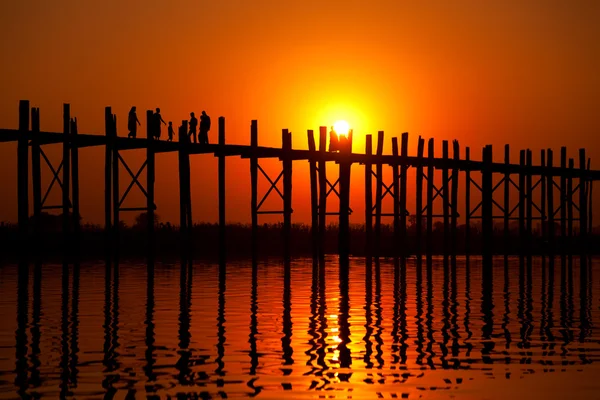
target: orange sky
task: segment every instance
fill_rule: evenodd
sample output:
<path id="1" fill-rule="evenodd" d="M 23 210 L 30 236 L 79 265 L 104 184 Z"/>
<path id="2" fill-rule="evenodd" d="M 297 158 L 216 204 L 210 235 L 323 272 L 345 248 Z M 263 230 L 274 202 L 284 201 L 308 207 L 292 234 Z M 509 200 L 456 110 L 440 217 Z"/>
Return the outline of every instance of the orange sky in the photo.
<path id="1" fill-rule="evenodd" d="M 600 100 L 600 3 L 593 1 L 555 1 L 457 2 L 435 1 L 422 4 L 392 0 L 367 2 L 347 0 L 315 1 L 236 0 L 218 1 L 181 0 L 174 2 L 112 0 L 99 2 L 57 0 L 50 2 L 21 1 L 0 3 L 0 53 L 2 58 L 0 80 L 0 127 L 17 128 L 18 99 L 28 99 L 41 109 L 42 129 L 60 131 L 62 103 L 70 103 L 81 133 L 103 132 L 104 106 L 111 105 L 118 116 L 119 135 L 126 136 L 126 113 L 133 104 L 142 118 L 146 109 L 160 107 L 164 118 L 177 125 L 193 111 L 206 110 L 214 120 L 210 138 L 215 141 L 217 116 L 226 116 L 228 143 L 249 143 L 250 120 L 259 119 L 259 143 L 279 146 L 281 128 L 291 129 L 295 148 L 306 148 L 306 131 L 342 118 L 348 120 L 355 130 L 355 152 L 364 148 L 364 134 L 384 130 L 388 138 L 408 130 L 411 134 L 409 154 L 415 154 L 417 135 L 459 141 L 479 158 L 483 144 L 494 144 L 500 157 L 503 143 L 510 143 L 515 149 L 531 147 L 537 160 L 540 148 L 569 146 L 571 157 L 584 145 L 593 159 L 600 157 L 600 114 L 596 111 Z M 196 156 L 192 163 L 194 220 L 217 221 L 216 161 L 209 156 Z M 81 150 L 82 215 L 87 222 L 102 222 L 102 149 Z M 228 160 L 228 220 L 246 222 L 250 217 L 248 160 Z M 165 220 L 178 221 L 177 169 L 176 154 L 158 156 L 157 187 L 158 214 Z M 0 144 L 0 178 L 3 194 L 0 220 L 16 220 L 16 144 Z M 294 221 L 308 221 L 307 166 L 297 161 L 294 165 Z M 362 167 L 353 167 L 352 222 L 362 222 Z M 137 166 L 144 155 L 129 151 L 125 157 Z M 133 196 L 129 205 L 141 205 L 142 198 Z"/>

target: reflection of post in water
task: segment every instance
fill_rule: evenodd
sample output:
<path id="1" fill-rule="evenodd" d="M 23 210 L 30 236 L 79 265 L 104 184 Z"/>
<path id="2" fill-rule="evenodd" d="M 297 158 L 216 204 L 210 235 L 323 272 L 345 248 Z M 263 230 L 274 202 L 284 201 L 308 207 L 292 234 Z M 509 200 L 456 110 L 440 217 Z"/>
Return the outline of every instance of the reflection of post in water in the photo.
<path id="1" fill-rule="evenodd" d="M 495 344 L 492 337 L 494 324 L 493 319 L 493 282 L 492 259 L 487 257 L 483 257 L 482 262 L 482 285 L 481 308 L 481 312 L 483 317 L 482 336 L 482 346 L 481 353 L 483 363 L 492 363 L 492 360 L 490 356 L 491 352 L 494 350 Z"/>
<path id="2" fill-rule="evenodd" d="M 568 352 L 567 348 L 568 344 L 572 342 L 571 324 L 572 308 L 572 289 L 566 276 L 567 274 L 566 261 L 564 257 L 561 257 L 561 284 L 560 307 L 560 320 L 561 328 L 559 331 L 563 339 L 563 344 L 561 345 L 562 351 L 562 356 L 566 356 Z"/>
<path id="3" fill-rule="evenodd" d="M 426 305 L 427 309 L 425 321 L 427 340 L 426 353 L 428 354 L 427 359 L 427 363 L 431 369 L 435 369 L 434 362 L 434 358 L 436 354 L 433 350 L 433 346 L 435 342 L 433 324 L 433 314 L 434 310 L 433 303 L 433 285 L 432 262 L 431 257 L 428 257 L 427 263 L 426 300 Z"/>
<path id="4" fill-rule="evenodd" d="M 217 357 L 215 361 L 217 365 L 215 372 L 219 376 L 225 376 L 225 371 L 224 369 L 225 365 L 223 360 L 225 353 L 225 344 L 226 340 L 225 333 L 226 333 L 225 326 L 225 304 L 226 282 L 226 267 L 224 263 L 219 266 L 219 281 L 218 304 L 217 327 L 217 334 L 218 338 L 217 345 Z"/>
<path id="5" fill-rule="evenodd" d="M 145 343 L 146 347 L 145 352 L 145 364 L 143 368 L 148 383 L 156 382 L 156 376 L 154 372 L 154 365 L 156 362 L 154 352 L 156 348 L 155 343 L 155 338 L 154 309 L 155 305 L 154 292 L 154 283 L 155 277 L 154 264 L 150 261 L 147 267 L 146 310 L 145 321 L 144 321 L 146 330 L 145 333 Z M 153 387 L 148 384 L 145 385 L 147 391 L 149 390 L 153 392 Z"/>
<path id="6" fill-rule="evenodd" d="M 179 317 L 179 358 L 176 365 L 178 371 L 177 378 L 178 382 L 182 385 L 186 385 L 190 383 L 190 375 L 191 371 L 189 367 L 191 352 L 189 348 L 191 336 L 190 331 L 191 287 L 191 282 L 192 278 L 191 274 L 192 268 L 185 259 L 181 262 L 180 275 L 180 302 L 179 306 L 180 310 Z"/>
<path id="7" fill-rule="evenodd" d="M 448 260 L 448 256 L 444 255 L 443 262 L 444 269 L 443 278 L 443 289 L 442 314 L 443 314 L 441 331 L 442 335 L 442 343 L 440 343 L 441 356 L 440 357 L 442 368 L 447 369 L 448 365 L 447 357 L 448 355 L 448 343 L 450 339 L 450 335 L 449 330 L 451 329 L 450 324 L 450 299 L 449 301 L 450 293 L 450 273 Z"/>
<path id="8" fill-rule="evenodd" d="M 62 281 L 61 304 L 61 340 L 60 375 L 60 386 L 61 398 L 63 398 L 70 394 L 69 389 L 69 309 L 69 265 L 65 262 L 62 267 Z"/>
<path id="9" fill-rule="evenodd" d="M 457 285 L 457 280 L 456 257 L 453 255 L 451 265 L 451 288 L 450 307 L 451 319 L 450 323 L 451 327 L 450 331 L 452 335 L 452 355 L 455 359 L 454 363 L 454 367 L 457 368 L 459 367 L 459 362 L 458 358 L 459 352 L 459 339 L 458 316 Z"/>
<path id="10" fill-rule="evenodd" d="M 532 290 L 532 277 L 529 271 L 531 270 L 530 259 L 527 257 L 527 275 L 522 271 L 525 269 L 523 257 L 520 260 L 520 269 L 519 296 L 519 304 L 518 306 L 519 320 L 521 320 L 521 329 L 520 331 L 521 341 L 518 346 L 521 350 L 521 354 L 522 358 L 521 363 L 530 363 L 532 354 L 529 350 L 531 345 L 530 340 L 533 329 L 532 320 L 533 319 L 532 312 L 533 307 Z"/>
<path id="11" fill-rule="evenodd" d="M 464 342 L 464 346 L 466 347 L 466 352 L 465 356 L 469 357 L 473 348 L 473 346 L 470 341 L 473 335 L 472 331 L 470 329 L 471 299 L 471 287 L 470 280 L 471 276 L 470 261 L 469 257 L 466 257 L 465 264 L 465 304 L 464 327 L 466 334 Z"/>
<path id="12" fill-rule="evenodd" d="M 42 382 L 39 368 L 41 365 L 40 358 L 41 348 L 40 350 L 41 326 L 40 322 L 41 318 L 41 309 L 42 301 L 41 297 L 42 293 L 42 268 L 41 263 L 37 262 L 34 267 L 33 288 L 33 304 L 31 330 L 31 370 L 29 382 L 31 387 L 34 388 L 41 386 Z"/>
<path id="13" fill-rule="evenodd" d="M 376 354 L 375 358 L 377 362 L 377 368 L 380 369 L 382 368 L 384 363 L 383 358 L 383 350 L 382 352 L 383 341 L 381 336 L 382 330 L 382 320 L 383 322 L 382 313 L 381 288 L 381 276 L 380 263 L 378 258 L 375 264 L 375 300 L 374 304 L 375 308 L 375 328 L 374 337 L 376 344 L 375 351 L 376 349 Z"/>
<path id="14" fill-rule="evenodd" d="M 249 374 L 252 376 L 256 375 L 256 371 L 259 364 L 259 354 L 257 350 L 257 342 L 256 337 L 258 333 L 258 320 L 257 316 L 258 308 L 258 267 L 255 257 L 252 260 L 252 277 L 251 290 L 250 313 L 250 327 L 249 340 L 248 340 L 250 348 L 249 354 L 250 358 L 250 370 Z"/>
<path id="15" fill-rule="evenodd" d="M 365 276 L 365 319 L 365 335 L 363 339 L 365 343 L 365 353 L 363 358 L 366 368 L 370 369 L 374 367 L 371 358 L 373 351 L 373 344 L 371 338 L 373 332 L 372 309 L 372 302 L 373 298 L 372 293 L 372 264 L 367 262 Z M 375 262 L 378 263 L 380 259 L 376 258 Z"/>
<path id="16" fill-rule="evenodd" d="M 502 328 L 504 333 L 505 343 L 505 349 L 508 350 L 510 349 L 510 345 L 512 341 L 509 327 L 510 323 L 510 274 L 508 264 L 508 260 L 505 256 L 504 276 L 503 297 L 504 307 L 504 311 L 502 321 Z"/>
<path id="17" fill-rule="evenodd" d="M 310 347 L 305 353 L 309 358 L 305 365 L 311 368 L 310 374 L 314 373 L 315 369 L 313 362 L 317 359 L 316 354 L 318 334 L 316 333 L 317 321 L 318 288 L 319 287 L 318 276 L 319 271 L 318 260 L 318 253 L 312 260 L 311 290 L 310 303 L 310 311 L 308 329 L 307 333 L 311 339 L 307 340 Z"/>
<path id="18" fill-rule="evenodd" d="M 25 262 L 21 262 L 18 267 L 17 305 L 17 328 L 15 332 L 15 358 L 16 362 L 15 369 L 15 379 L 14 383 L 17 388 L 17 392 L 20 397 L 26 397 L 26 392 L 28 388 L 28 373 L 27 346 L 28 342 L 27 335 L 28 313 L 28 271 L 29 265 Z"/>
<path id="19" fill-rule="evenodd" d="M 590 324 L 591 316 L 591 289 L 590 280 L 588 279 L 589 273 L 588 266 L 585 262 L 579 265 L 580 271 L 580 287 L 579 285 L 580 303 L 579 307 L 580 315 L 579 314 L 580 323 L 579 342 L 581 343 L 585 342 L 585 339 L 591 335 L 591 322 Z M 582 358 L 582 362 L 585 363 L 589 362 L 583 350 L 580 356 Z"/>
<path id="20" fill-rule="evenodd" d="M 405 365 L 407 360 L 406 352 L 407 348 L 406 340 L 407 336 L 406 293 L 406 260 L 404 256 L 399 260 L 394 258 L 394 312 L 392 334 L 393 341 L 392 348 L 392 364 L 400 364 Z"/>
<path id="21" fill-rule="evenodd" d="M 293 349 L 291 345 L 292 331 L 291 304 L 291 267 L 289 257 L 284 262 L 284 277 L 283 300 L 283 336 L 281 340 L 282 344 L 283 365 L 287 367 L 282 368 L 283 375 L 285 376 L 292 374 L 292 368 L 287 366 L 293 365 L 294 361 L 292 356 L 293 354 Z"/>
<path id="22" fill-rule="evenodd" d="M 418 365 L 422 365 L 424 354 L 423 348 L 424 338 L 423 313 L 422 283 L 422 257 L 417 257 L 416 284 L 416 318 L 417 322 L 416 345 L 416 350 L 417 354 L 416 363 Z"/>
<path id="23" fill-rule="evenodd" d="M 119 367 L 118 354 L 117 350 L 119 346 L 118 339 L 118 317 L 119 313 L 118 308 L 118 301 L 119 273 L 118 264 L 115 263 L 114 268 L 107 262 L 105 270 L 105 300 L 104 315 L 105 319 L 104 324 L 104 353 L 103 364 L 105 368 L 102 385 L 106 392 L 105 396 L 112 397 L 117 392 L 113 385 L 119 381 L 119 374 L 115 372 Z"/>
<path id="24" fill-rule="evenodd" d="M 326 361 L 327 342 L 326 344 L 328 325 L 326 313 L 327 309 L 325 264 L 324 260 L 320 258 L 319 261 L 319 269 L 318 308 L 317 312 L 318 318 L 317 329 L 316 333 L 318 337 L 317 342 L 317 348 L 316 352 L 317 356 L 317 364 L 322 370 L 315 374 L 316 375 L 321 376 L 328 368 Z"/>
<path id="25" fill-rule="evenodd" d="M 77 387 L 78 371 L 77 364 L 78 366 L 78 354 L 79 350 L 78 346 L 79 332 L 79 303 L 80 281 L 80 266 L 77 262 L 73 267 L 72 290 L 71 315 L 71 340 L 70 363 L 69 371 L 70 371 L 69 381 L 71 386 Z"/>
<path id="26" fill-rule="evenodd" d="M 349 262 L 347 258 L 339 258 L 339 286 L 340 292 L 339 315 L 339 336 L 340 342 L 337 347 L 339 354 L 340 368 L 350 368 L 352 363 L 350 347 L 349 349 L 348 345 L 350 342 L 350 333 L 349 312 L 350 308 L 349 299 Z M 348 381 L 352 373 L 350 372 L 345 372 L 343 373 L 338 373 L 338 378 L 342 381 Z"/>

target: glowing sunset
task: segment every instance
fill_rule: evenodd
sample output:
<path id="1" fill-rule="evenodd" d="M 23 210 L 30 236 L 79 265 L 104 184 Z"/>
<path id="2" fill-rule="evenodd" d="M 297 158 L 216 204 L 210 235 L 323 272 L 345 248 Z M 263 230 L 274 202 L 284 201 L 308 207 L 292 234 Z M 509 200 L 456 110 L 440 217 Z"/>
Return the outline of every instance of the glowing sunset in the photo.
<path id="1" fill-rule="evenodd" d="M 600 335 L 593 327 L 600 317 L 600 228 L 597 222 L 600 143 L 600 2 L 582 0 L 567 2 L 447 2 L 271 0 L 79 1 L 58 0 L 47 2 L 6 1 L 0 7 L 1 54 L 0 81 L 0 321 L 0 398 L 9 398 L 385 398 L 594 398 L 599 391 Z"/>

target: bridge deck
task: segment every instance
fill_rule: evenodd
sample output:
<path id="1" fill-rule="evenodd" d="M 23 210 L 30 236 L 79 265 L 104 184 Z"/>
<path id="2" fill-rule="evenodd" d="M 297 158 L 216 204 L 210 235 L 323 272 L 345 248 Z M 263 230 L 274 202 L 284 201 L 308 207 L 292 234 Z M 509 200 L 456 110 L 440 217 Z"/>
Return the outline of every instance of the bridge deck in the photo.
<path id="1" fill-rule="evenodd" d="M 390 165 L 427 166 L 431 164 L 437 169 L 448 168 L 456 168 L 462 171 L 481 171 L 483 165 L 482 161 L 436 158 L 430 159 L 426 157 L 420 158 L 415 156 L 371 155 L 357 153 L 343 154 L 332 152 L 313 152 L 302 149 L 291 149 L 291 156 L 292 160 L 302 160 L 331 161 L 338 162 L 342 160 L 360 164 L 368 163 Z M 275 158 L 282 159 L 286 150 L 274 147 L 258 146 L 254 148 L 249 145 L 227 144 L 223 146 L 217 144 L 201 145 L 203 144 L 160 141 L 152 140 L 155 153 L 178 152 L 182 146 L 186 146 L 190 154 L 207 154 L 231 156 L 266 158 Z M 580 169 L 534 166 L 529 167 L 516 164 L 492 163 L 492 172 L 515 174 L 522 172 L 532 175 L 569 176 L 579 177 L 583 174 Z M 108 140 L 105 135 L 95 134 L 78 134 L 70 136 L 70 141 L 80 148 L 106 145 Z M 119 150 L 144 149 L 148 147 L 148 138 L 138 138 L 116 137 L 116 145 Z M 36 135 L 39 139 L 40 144 L 54 144 L 63 142 L 63 133 L 41 131 L 40 133 L 27 132 L 28 141 Z M 0 142 L 15 142 L 22 135 L 19 130 L 0 129 Z M 590 170 L 583 172 L 587 179 L 594 180 L 600 180 L 600 170 Z"/>

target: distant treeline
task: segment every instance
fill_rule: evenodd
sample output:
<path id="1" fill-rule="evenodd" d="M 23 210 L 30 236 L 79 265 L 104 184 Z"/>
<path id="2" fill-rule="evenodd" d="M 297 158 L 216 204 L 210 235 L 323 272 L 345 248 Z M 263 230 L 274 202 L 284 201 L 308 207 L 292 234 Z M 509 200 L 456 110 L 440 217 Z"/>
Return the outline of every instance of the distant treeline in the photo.
<path id="1" fill-rule="evenodd" d="M 498 254 L 517 254 L 524 252 L 539 254 L 549 252 L 548 243 L 541 237 L 539 225 L 535 227 L 530 245 L 518 235 L 518 224 L 511 224 L 509 244 L 505 246 L 503 224 L 495 224 L 493 250 Z M 147 251 L 146 219 L 144 214 L 139 214 L 131 227 L 121 222 L 119 229 L 119 242 L 120 254 L 124 257 L 144 257 Z M 41 254 L 48 257 L 61 256 L 63 252 L 62 217 L 45 213 L 39 223 Z M 201 223 L 194 225 L 191 233 L 193 256 L 197 258 L 216 258 L 218 254 L 218 224 Z M 106 238 L 104 228 L 98 225 L 82 224 L 80 238 L 80 253 L 84 259 L 101 259 L 105 258 Z M 181 237 L 178 226 L 168 223 L 160 223 L 157 218 L 156 227 L 156 257 L 167 259 L 176 258 L 180 255 Z M 251 256 L 251 224 L 229 224 L 226 229 L 227 253 L 230 258 L 237 258 Z M 283 223 L 263 224 L 258 226 L 258 254 L 262 256 L 281 256 L 283 252 Z M 290 250 L 292 256 L 310 256 L 312 252 L 311 227 L 305 224 L 292 224 Z M 19 247 L 17 225 L 10 223 L 0 223 L 0 259 L 9 260 L 16 258 Z M 364 255 L 366 246 L 365 225 L 353 224 L 350 228 L 351 254 L 358 256 Z M 381 226 L 381 234 L 378 246 L 381 256 L 392 256 L 399 250 L 395 244 L 392 225 Z M 579 251 L 576 228 L 572 238 L 560 239 L 560 225 L 556 223 L 556 240 L 555 253 Z M 335 223 L 327 226 L 324 244 L 325 253 L 336 254 L 338 247 L 338 228 Z M 442 221 L 436 221 L 433 226 L 433 254 L 443 254 L 445 236 Z M 414 220 L 410 220 L 407 229 L 407 240 L 400 248 L 405 255 L 414 254 L 417 242 Z M 480 225 L 477 221 L 471 224 L 471 237 L 468 247 L 473 255 L 481 252 L 481 232 Z M 599 228 L 595 228 L 592 235 L 588 236 L 588 249 L 595 254 L 600 251 L 600 235 Z M 459 225 L 457 229 L 456 242 L 457 254 L 465 254 L 465 225 Z M 35 251 L 33 229 L 34 221 L 30 222 L 31 252 Z M 424 231 L 420 247 L 426 251 L 425 232 Z"/>

